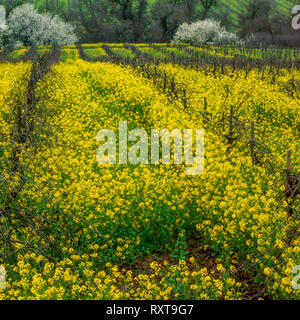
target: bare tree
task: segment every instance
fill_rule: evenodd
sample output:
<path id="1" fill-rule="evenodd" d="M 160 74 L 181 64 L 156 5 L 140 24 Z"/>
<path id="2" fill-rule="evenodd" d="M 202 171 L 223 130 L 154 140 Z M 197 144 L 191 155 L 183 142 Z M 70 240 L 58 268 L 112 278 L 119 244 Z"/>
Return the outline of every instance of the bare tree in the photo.
<path id="1" fill-rule="evenodd" d="M 265 33 L 272 34 L 272 30 L 270 18 L 271 16 L 272 8 L 274 8 L 276 3 L 274 0 L 251 0 L 246 2 L 243 12 L 239 16 L 240 33 L 243 37 L 249 34 L 261 33 Z"/>
<path id="2" fill-rule="evenodd" d="M 152 11 L 154 19 L 158 20 L 162 35 L 160 41 L 167 41 L 171 39 L 179 25 L 187 20 L 187 12 L 186 7 L 184 3 L 178 3 L 175 1 L 163 0 L 156 2 L 154 6 Z"/>
<path id="3" fill-rule="evenodd" d="M 200 3 L 203 8 L 202 16 L 202 20 L 206 19 L 208 15 L 208 14 L 212 7 L 216 5 L 217 1 L 218 0 L 200 0 Z"/>

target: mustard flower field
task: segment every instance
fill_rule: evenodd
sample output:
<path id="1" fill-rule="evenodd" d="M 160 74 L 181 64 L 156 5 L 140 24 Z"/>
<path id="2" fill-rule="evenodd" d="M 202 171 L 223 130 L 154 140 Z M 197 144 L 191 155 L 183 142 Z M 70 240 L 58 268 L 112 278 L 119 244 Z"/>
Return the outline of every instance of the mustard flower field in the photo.
<path id="1" fill-rule="evenodd" d="M 277 49 L 271 50 L 222 47 L 194 47 L 184 44 L 136 44 L 87 44 L 56 48 L 57 60 L 46 67 L 45 63 L 51 61 L 55 50 L 49 47 L 19 49 L 1 57 L 0 69 L 0 263 L 6 269 L 6 288 L 0 291 L 0 299 L 126 299 L 130 300 L 145 299 L 300 299 L 300 290 L 293 287 L 293 268 L 300 264 L 299 186 L 300 182 L 300 89 L 299 50 Z M 99 130 L 109 128 L 118 133 L 120 121 L 127 121 L 129 130 L 140 128 L 150 133 L 152 129 L 205 129 L 205 161 L 203 174 L 187 177 L 184 165 L 118 165 L 100 165 L 95 157 L 101 143 L 95 139 Z"/>

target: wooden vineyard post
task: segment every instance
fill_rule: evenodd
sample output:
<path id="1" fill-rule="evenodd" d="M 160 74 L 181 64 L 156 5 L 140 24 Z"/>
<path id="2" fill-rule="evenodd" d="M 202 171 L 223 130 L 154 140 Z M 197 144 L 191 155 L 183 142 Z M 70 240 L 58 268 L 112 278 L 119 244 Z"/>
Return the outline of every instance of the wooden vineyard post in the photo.
<path id="1" fill-rule="evenodd" d="M 187 110 L 188 105 L 187 104 L 187 100 L 186 89 L 183 90 L 182 101 L 184 106 L 184 110 Z"/>
<path id="2" fill-rule="evenodd" d="M 286 199 L 288 206 L 288 215 L 291 216 L 292 216 L 293 212 L 290 201 L 293 185 L 293 182 L 291 178 L 291 150 L 289 149 L 287 150 L 286 161 L 286 180 L 285 193 Z"/>
<path id="3" fill-rule="evenodd" d="M 286 179 L 285 192 L 286 200 L 288 204 L 288 213 L 290 217 L 292 216 L 294 211 L 292 206 L 295 202 L 298 195 L 299 197 L 300 193 L 300 174 L 298 173 L 292 173 L 292 156 L 291 158 L 292 153 L 290 149 L 287 151 L 286 162 L 287 160 L 286 167 L 286 171 L 285 169 L 286 175 Z"/>
<path id="4" fill-rule="evenodd" d="M 294 61 L 292 64 L 292 73 L 291 88 L 291 94 L 292 98 L 296 97 L 294 95 L 296 91 L 295 79 L 294 72 Z"/>
<path id="5" fill-rule="evenodd" d="M 176 87 L 175 80 L 175 79 L 176 78 L 172 77 L 171 82 L 171 89 L 172 93 L 176 94 L 175 93 Z"/>
<path id="6" fill-rule="evenodd" d="M 207 97 L 204 97 L 204 104 L 203 109 L 204 111 L 203 110 L 204 115 L 206 115 L 207 109 Z"/>
<path id="7" fill-rule="evenodd" d="M 291 94 L 292 98 L 294 98 L 294 94 L 296 90 L 295 81 L 295 77 L 293 72 L 292 77 L 292 90 Z"/>
<path id="8" fill-rule="evenodd" d="M 229 145 L 231 145 L 234 139 L 233 138 L 233 119 L 234 113 L 233 106 L 231 106 L 230 109 L 229 124 L 228 141 Z"/>
<path id="9" fill-rule="evenodd" d="M 203 108 L 203 115 L 204 123 L 207 123 L 208 122 L 208 118 L 207 105 L 208 105 L 207 101 L 207 97 L 204 97 Z"/>
<path id="10" fill-rule="evenodd" d="M 164 90 L 168 89 L 167 88 L 167 75 L 168 74 L 164 73 Z"/>

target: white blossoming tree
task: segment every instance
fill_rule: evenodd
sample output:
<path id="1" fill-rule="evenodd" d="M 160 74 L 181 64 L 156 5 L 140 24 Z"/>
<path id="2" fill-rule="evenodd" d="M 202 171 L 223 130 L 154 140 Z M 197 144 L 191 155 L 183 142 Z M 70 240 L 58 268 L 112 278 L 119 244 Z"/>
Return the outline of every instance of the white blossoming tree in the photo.
<path id="1" fill-rule="evenodd" d="M 66 23 L 57 16 L 52 17 L 47 14 L 39 14 L 37 10 L 35 10 L 33 6 L 29 4 L 25 4 L 13 10 L 10 14 L 7 20 L 7 26 L 4 32 L 2 32 L 2 38 L 8 39 L 11 43 L 20 42 L 25 46 L 38 45 L 66 45 L 73 44 L 78 41 L 78 39 L 75 33 L 74 28 L 71 24 Z"/>
<path id="2" fill-rule="evenodd" d="M 0 6 L 0 30 L 2 30 L 6 29 L 6 11 L 4 7 L 2 6 Z"/>
<path id="3" fill-rule="evenodd" d="M 206 44 L 210 45 L 225 44 L 238 44 L 240 41 L 236 34 L 229 32 L 221 26 L 219 22 L 209 19 L 204 20 L 195 22 L 190 24 L 186 23 L 181 24 L 178 28 L 175 34 L 174 38 L 174 42 L 185 42 L 193 44 Z"/>
<path id="4" fill-rule="evenodd" d="M 7 29 L 6 20 L 6 11 L 4 7 L 2 6 L 0 6 L 0 49 L 3 46 L 4 42 L 4 38 L 5 30 Z"/>

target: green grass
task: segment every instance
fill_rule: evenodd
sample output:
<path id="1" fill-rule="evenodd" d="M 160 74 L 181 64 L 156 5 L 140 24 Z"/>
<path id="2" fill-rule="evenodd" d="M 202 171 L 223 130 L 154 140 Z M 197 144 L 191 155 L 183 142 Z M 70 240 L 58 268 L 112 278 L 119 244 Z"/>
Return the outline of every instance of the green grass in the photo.
<path id="1" fill-rule="evenodd" d="M 128 59 L 132 59 L 134 56 L 133 52 L 129 49 L 123 48 L 111 48 L 112 52 L 118 56 L 123 57 Z"/>
<path id="2" fill-rule="evenodd" d="M 79 56 L 78 49 L 74 46 L 67 46 L 62 49 L 62 53 L 61 58 L 64 62 L 69 61 L 73 61 L 79 58 Z"/>
<path id="3" fill-rule="evenodd" d="M 107 55 L 105 51 L 105 50 L 100 47 L 84 47 L 83 45 L 84 51 L 89 58 L 94 59 L 105 56 Z"/>
<path id="4" fill-rule="evenodd" d="M 161 52 L 149 47 L 143 47 L 138 49 L 140 50 L 140 51 L 150 55 L 155 58 L 162 60 L 167 60 L 168 58 L 168 56 Z"/>
<path id="5" fill-rule="evenodd" d="M 18 59 L 24 55 L 28 50 L 28 48 L 24 47 L 22 48 L 20 48 L 15 50 L 8 55 L 8 57 L 14 59 Z"/>

